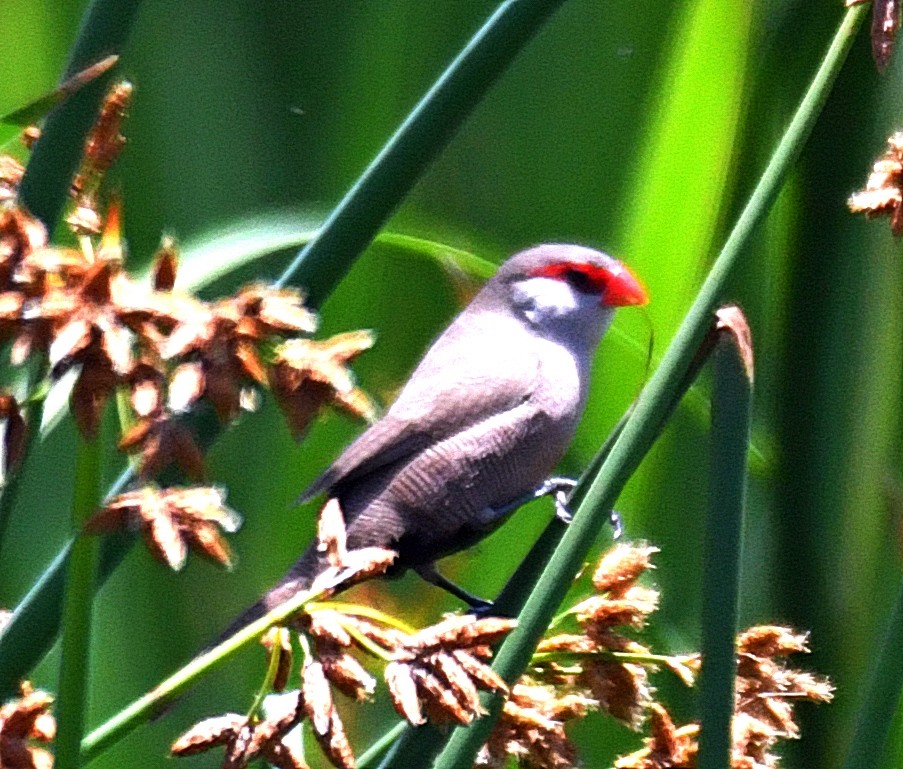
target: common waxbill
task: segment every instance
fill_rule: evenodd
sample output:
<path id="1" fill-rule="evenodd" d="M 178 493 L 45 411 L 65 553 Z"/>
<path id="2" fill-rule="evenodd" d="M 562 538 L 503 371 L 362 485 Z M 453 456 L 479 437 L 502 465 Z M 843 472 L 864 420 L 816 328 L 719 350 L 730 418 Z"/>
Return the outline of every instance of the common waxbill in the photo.
<path id="1" fill-rule="evenodd" d="M 348 549 L 376 546 L 398 551 L 394 571 L 410 568 L 469 602 L 473 598 L 437 573 L 435 560 L 468 547 L 494 531 L 524 499 L 556 489 L 556 483 L 544 484 L 572 439 L 586 401 L 593 353 L 619 306 L 645 304 L 646 292 L 622 263 L 601 252 L 579 245 L 545 244 L 512 255 L 432 345 L 387 413 L 353 442 L 302 495 L 302 502 L 324 492 L 339 502 L 346 524 Z M 308 587 L 326 565 L 326 557 L 312 544 L 278 585 L 239 618 L 230 630 L 243 626 Z"/>

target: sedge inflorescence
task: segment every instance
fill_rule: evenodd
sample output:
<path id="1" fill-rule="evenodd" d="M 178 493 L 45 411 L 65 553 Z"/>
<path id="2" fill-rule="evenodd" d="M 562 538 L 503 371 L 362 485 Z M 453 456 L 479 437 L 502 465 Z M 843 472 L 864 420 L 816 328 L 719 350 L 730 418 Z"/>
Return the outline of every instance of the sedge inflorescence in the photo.
<path id="1" fill-rule="evenodd" d="M 140 487 L 114 498 L 85 527 L 90 534 L 125 527 L 141 531 L 152 553 L 175 570 L 184 565 L 190 548 L 230 566 L 231 554 L 221 533 L 236 530 L 241 518 L 225 506 L 223 490 L 207 486 L 160 488 L 153 483 L 172 466 L 194 483 L 207 480 L 205 453 L 188 416 L 209 407 L 224 424 L 256 405 L 255 393 L 268 388 L 281 408 L 292 434 L 298 439 L 326 405 L 333 404 L 371 421 L 377 410 L 368 396 L 356 384 L 347 364 L 374 343 L 371 333 L 359 330 L 324 340 L 311 340 L 319 321 L 300 290 L 254 283 L 225 298 L 208 302 L 178 287 L 179 245 L 167 235 L 153 256 L 149 279 L 139 280 L 129 272 L 121 233 L 122 205 L 104 193 L 104 179 L 127 141 L 121 131 L 133 92 L 131 84 L 121 81 L 110 89 L 86 143 L 81 167 L 73 182 L 66 222 L 72 244 L 51 245 L 45 226 L 21 204 L 17 192 L 25 168 L 13 156 L 0 156 L 0 341 L 11 342 L 11 363 L 42 371 L 23 398 L 0 391 L 0 419 L 3 474 L 16 471 L 28 446 L 26 407 L 37 403 L 50 386 L 70 382 L 69 409 L 82 435 L 90 441 L 97 436 L 107 403 L 118 394 L 131 408 L 121 412 L 120 450 L 132 455 Z M 40 138 L 34 128 L 22 136 L 27 147 Z"/>

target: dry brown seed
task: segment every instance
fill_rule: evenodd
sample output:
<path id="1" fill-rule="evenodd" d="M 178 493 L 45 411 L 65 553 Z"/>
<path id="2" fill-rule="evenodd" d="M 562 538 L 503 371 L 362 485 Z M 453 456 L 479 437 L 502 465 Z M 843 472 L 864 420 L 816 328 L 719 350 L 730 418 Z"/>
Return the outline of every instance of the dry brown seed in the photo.
<path id="1" fill-rule="evenodd" d="M 350 654 L 336 650 L 330 652 L 319 652 L 319 658 L 323 665 L 325 674 L 328 680 L 345 695 L 361 702 L 375 691 L 376 681 L 366 670 L 357 659 Z"/>
<path id="2" fill-rule="evenodd" d="M 624 626 L 640 629 L 645 625 L 646 617 L 657 609 L 658 592 L 634 586 L 627 593 L 625 598 L 610 598 L 600 595 L 592 596 L 574 607 L 574 611 L 582 625 L 592 624 L 602 628 L 610 628 Z"/>
<path id="3" fill-rule="evenodd" d="M 429 663 L 444 679 L 450 690 L 465 709 L 473 714 L 480 715 L 486 713 L 480 702 L 478 691 L 474 681 L 463 666 L 451 653 L 439 652 L 430 656 Z"/>
<path id="4" fill-rule="evenodd" d="M 235 713 L 228 713 L 223 715 L 209 718 L 197 723 L 175 741 L 170 750 L 172 755 L 181 756 L 193 755 L 202 752 L 219 745 L 224 745 L 234 738 L 246 721 L 246 717 Z"/>
<path id="5" fill-rule="evenodd" d="M 167 292 L 172 290 L 175 283 L 178 267 L 179 255 L 178 246 L 174 238 L 168 236 L 164 236 L 157 252 L 154 256 L 152 275 L 152 285 L 155 291 Z"/>
<path id="6" fill-rule="evenodd" d="M 333 497 L 328 500 L 321 509 L 318 519 L 318 543 L 317 548 L 319 552 L 326 553 L 329 564 L 334 567 L 342 567 L 347 555 L 345 522 L 342 510 L 338 499 Z"/>
<path id="7" fill-rule="evenodd" d="M 642 573 L 655 567 L 651 561 L 652 556 L 659 552 L 658 548 L 644 544 L 618 544 L 605 553 L 600 561 L 592 578 L 595 587 L 599 592 L 619 593 L 633 585 Z"/>
<path id="8" fill-rule="evenodd" d="M 317 609 L 309 612 L 307 624 L 307 631 L 311 636 L 320 641 L 328 641 L 340 647 L 350 647 L 353 639 L 343 625 L 341 620 L 346 618 L 338 612 L 327 609 Z"/>
<path id="9" fill-rule="evenodd" d="M 779 626 L 756 626 L 740 633 L 737 640 L 738 650 L 742 653 L 753 654 L 762 657 L 781 657 L 800 652 L 808 652 L 808 634 L 795 633 L 791 628 Z"/>
<path id="10" fill-rule="evenodd" d="M 412 668 L 423 705 L 428 708 L 434 721 L 441 723 L 450 719 L 458 723 L 466 725 L 473 720 L 474 713 L 466 709 L 458 699 L 455 692 L 445 685 L 439 677 L 429 669 L 421 665 L 416 665 Z"/>
<path id="11" fill-rule="evenodd" d="M 604 660 L 593 660 L 585 665 L 579 679 L 582 684 L 587 687 L 603 709 L 612 716 L 634 729 L 640 729 L 648 707 L 652 704 L 653 690 L 648 681 L 648 673 L 642 665 L 611 662 Z"/>
<path id="12" fill-rule="evenodd" d="M 500 693 L 507 693 L 508 688 L 504 680 L 498 674 L 467 651 L 455 648 L 452 653 L 457 661 L 471 678 L 476 681 L 480 688 L 489 691 Z"/>
<path id="13" fill-rule="evenodd" d="M 571 634 L 559 634 L 551 637 L 542 639 L 538 645 L 537 652 L 543 653 L 550 652 L 568 652 L 582 654 L 588 654 L 598 650 L 598 644 L 585 635 Z"/>
<path id="14" fill-rule="evenodd" d="M 183 569 L 187 560 L 187 544 L 179 528 L 171 516 L 163 513 L 146 518 L 145 539 L 148 547 L 155 556 L 175 571 Z"/>
<path id="15" fill-rule="evenodd" d="M 410 637 L 398 629 L 381 625 L 363 618 L 350 615 L 345 615 L 342 622 L 349 626 L 369 640 L 388 650 L 405 650 Z"/>
<path id="16" fill-rule="evenodd" d="M 194 520 L 190 526 L 183 527 L 183 532 L 187 543 L 201 554 L 222 565 L 228 569 L 232 568 L 234 564 L 232 551 L 214 523 L 202 520 Z"/>
<path id="17" fill-rule="evenodd" d="M 315 730 L 314 734 L 323 750 L 326 757 L 332 764 L 340 769 L 356 769 L 356 759 L 346 735 L 343 724 L 337 712 L 334 707 L 330 714 L 329 728 L 325 734 L 319 735 Z"/>
<path id="18" fill-rule="evenodd" d="M 178 414 L 190 410 L 205 392 L 206 380 L 202 364 L 196 360 L 178 365 L 171 375 L 168 388 L 168 405 L 171 411 Z"/>
<path id="19" fill-rule="evenodd" d="M 302 695 L 304 711 L 311 721 L 315 733 L 321 736 L 328 732 L 330 725 L 330 715 L 334 707 L 331 691 L 322 664 L 318 661 L 307 661 L 302 668 Z"/>
<path id="20" fill-rule="evenodd" d="M 419 700 L 417 685 L 412 668 L 409 664 L 400 662 L 391 662 L 385 667 L 384 677 L 396 712 L 415 726 L 422 725 L 426 720 L 422 713 Z"/>
<path id="21" fill-rule="evenodd" d="M 473 615 L 463 615 L 451 617 L 419 632 L 411 639 L 411 647 L 424 651 L 432 649 L 466 648 L 473 645 L 494 644 L 506 636 L 517 625 L 516 620 L 493 617 L 478 619 Z"/>

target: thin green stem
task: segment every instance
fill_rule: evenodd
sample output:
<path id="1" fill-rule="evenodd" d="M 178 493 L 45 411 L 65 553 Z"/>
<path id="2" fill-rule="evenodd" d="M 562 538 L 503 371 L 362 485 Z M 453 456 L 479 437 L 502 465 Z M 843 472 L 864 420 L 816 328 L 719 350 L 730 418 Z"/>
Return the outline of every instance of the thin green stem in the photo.
<path id="1" fill-rule="evenodd" d="M 771 208 L 819 116 L 868 8 L 859 4 L 847 10 L 832 43 L 802 101 L 661 362 L 640 397 L 634 411 L 607 460 L 600 469 L 519 618 L 519 625 L 503 644 L 493 668 L 510 684 L 523 672 L 538 641 L 568 589 L 627 480 L 651 446 L 674 391 L 684 377 L 705 334 L 728 277 L 757 228 Z M 501 698 L 490 698 L 489 714 L 467 727 L 455 728 L 434 769 L 449 769 L 471 765 L 481 745 L 485 742 L 501 710 Z"/>
<path id="2" fill-rule="evenodd" d="M 281 643 L 275 638 L 269 656 L 267 670 L 265 676 L 247 713 L 247 721 L 256 721 L 260 710 L 266 697 L 272 692 L 273 684 L 276 678 L 279 668 L 280 659 L 283 653 Z M 288 632 L 284 627 L 279 631 L 283 633 Z"/>
<path id="3" fill-rule="evenodd" d="M 312 614 L 318 610 L 332 610 L 354 616 L 366 617 L 399 630 L 407 634 L 412 635 L 416 633 L 416 629 L 396 617 L 369 606 L 337 601 L 315 602 L 307 607 Z"/>
<path id="4" fill-rule="evenodd" d="M 80 766 L 80 748 L 84 727 L 88 693 L 91 622 L 99 549 L 98 541 L 95 537 L 76 536 L 69 560 L 63 612 L 62 652 L 58 692 L 56 754 L 56 760 L 60 766 L 75 769 Z M 100 439 L 86 440 L 80 437 L 76 457 L 75 482 L 72 515 L 73 530 L 77 532 L 96 508 L 99 501 L 104 443 Z"/>
<path id="5" fill-rule="evenodd" d="M 491 87 L 564 0 L 505 0 L 467 44 L 420 101 L 333 211 L 315 237 L 303 248 L 277 281 L 278 286 L 300 281 L 308 290 L 311 301 L 317 306 L 329 295 L 357 257 L 370 242 L 424 171 L 444 148 Z"/>
<path id="6" fill-rule="evenodd" d="M 722 332 L 715 351 L 711 433 L 712 481 L 705 530 L 702 607 L 702 666 L 699 685 L 699 707 L 701 728 L 698 766 L 702 769 L 723 769 L 731 764 L 731 725 L 734 707 L 734 685 L 736 674 L 735 636 L 737 631 L 743 522 L 746 490 L 746 473 L 751 411 L 752 371 L 746 369 L 743 350 L 732 333 Z"/>
<path id="7" fill-rule="evenodd" d="M 82 761 L 86 763 L 117 742 L 150 717 L 166 703 L 188 689 L 203 675 L 217 667 L 237 652 L 262 636 L 270 626 L 283 624 L 311 601 L 353 576 L 354 571 L 344 571 L 337 575 L 329 584 L 325 584 L 316 591 L 309 590 L 299 593 L 264 616 L 248 625 L 213 648 L 197 657 L 86 736 L 81 745 Z"/>
<path id="8" fill-rule="evenodd" d="M 373 743 L 358 757 L 357 764 L 357 769 L 367 769 L 386 753 L 396 740 L 404 733 L 407 726 L 407 721 L 400 721 Z"/>

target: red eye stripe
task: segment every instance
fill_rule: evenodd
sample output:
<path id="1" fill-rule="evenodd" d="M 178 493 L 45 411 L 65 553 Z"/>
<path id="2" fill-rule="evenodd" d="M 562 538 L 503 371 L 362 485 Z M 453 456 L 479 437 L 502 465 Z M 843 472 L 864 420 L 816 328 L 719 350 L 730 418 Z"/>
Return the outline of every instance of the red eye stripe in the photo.
<path id="1" fill-rule="evenodd" d="M 581 274 L 601 297 L 601 303 L 612 307 L 647 304 L 648 300 L 647 292 L 623 263 L 616 262 L 613 268 L 608 268 L 581 262 L 557 262 L 536 268 L 529 273 L 534 277 L 546 277 L 567 280 L 569 275 Z"/>

